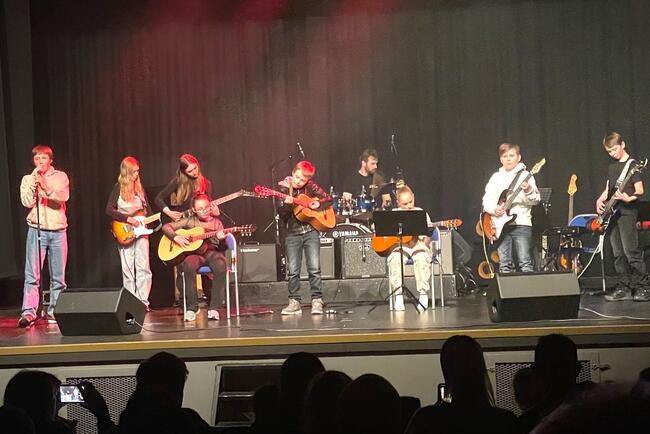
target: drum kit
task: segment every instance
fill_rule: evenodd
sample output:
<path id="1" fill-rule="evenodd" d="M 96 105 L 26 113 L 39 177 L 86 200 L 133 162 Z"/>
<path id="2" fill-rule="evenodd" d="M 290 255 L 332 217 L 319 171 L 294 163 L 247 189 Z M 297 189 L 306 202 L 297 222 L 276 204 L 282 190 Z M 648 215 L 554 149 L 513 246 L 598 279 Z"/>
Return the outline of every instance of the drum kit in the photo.
<path id="1" fill-rule="evenodd" d="M 337 238 L 342 235 L 357 235 L 371 232 L 370 228 L 371 224 L 373 211 L 382 209 L 382 206 L 376 206 L 375 202 L 371 196 L 366 193 L 365 187 L 362 187 L 361 194 L 347 199 L 335 191 L 332 186 L 330 192 L 333 202 L 332 206 L 337 217 L 337 226 L 329 232 L 336 233 L 333 237 Z"/>

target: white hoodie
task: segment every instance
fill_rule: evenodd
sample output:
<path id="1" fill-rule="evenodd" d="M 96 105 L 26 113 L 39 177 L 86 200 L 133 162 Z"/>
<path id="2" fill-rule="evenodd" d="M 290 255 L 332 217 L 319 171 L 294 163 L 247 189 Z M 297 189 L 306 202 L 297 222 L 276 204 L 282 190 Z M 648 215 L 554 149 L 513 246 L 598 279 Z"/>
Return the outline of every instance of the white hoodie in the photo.
<path id="1" fill-rule="evenodd" d="M 494 215 L 499 197 L 503 191 L 508 188 L 516 175 L 522 169 L 526 167 L 521 161 L 514 169 L 508 172 L 502 166 L 497 172 L 492 175 L 485 188 L 485 193 L 482 200 L 483 208 L 486 212 Z M 514 224 L 519 225 L 532 226 L 531 207 L 539 203 L 540 199 L 540 195 L 533 176 L 527 181 L 533 189 L 527 194 L 521 191 L 514 200 L 510 209 L 510 214 L 516 214 L 517 218 L 515 219 Z M 515 186 L 513 186 L 513 191 L 525 178 L 529 172 L 524 170 L 519 177 Z"/>

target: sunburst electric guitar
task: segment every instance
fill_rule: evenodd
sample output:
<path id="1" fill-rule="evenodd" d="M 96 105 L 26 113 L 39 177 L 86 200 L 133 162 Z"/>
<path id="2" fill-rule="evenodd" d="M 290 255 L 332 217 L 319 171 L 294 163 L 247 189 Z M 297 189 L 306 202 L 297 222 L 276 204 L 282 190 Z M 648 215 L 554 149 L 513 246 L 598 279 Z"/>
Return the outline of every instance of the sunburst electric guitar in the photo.
<path id="1" fill-rule="evenodd" d="M 522 190 L 522 184 L 528 181 L 534 175 L 538 173 L 546 162 L 545 158 L 542 159 L 536 163 L 528 174 L 519 184 L 514 190 L 506 189 L 502 192 L 497 202 L 497 205 L 503 205 L 505 212 L 502 216 L 498 217 L 487 212 L 483 212 L 481 218 L 484 236 L 492 243 L 497 242 L 500 238 L 504 227 L 512 222 L 516 219 L 517 215 L 510 212 L 513 202 Z"/>
<path id="2" fill-rule="evenodd" d="M 399 246 L 399 237 L 395 236 L 380 236 L 372 235 L 371 245 L 374 251 L 381 256 L 385 256 L 391 253 L 395 247 Z M 451 228 L 457 228 L 462 225 L 462 219 L 449 219 L 431 223 L 428 227 L 433 228 L 438 227 Z M 413 240 L 413 236 L 402 236 L 402 244 L 407 244 Z"/>
<path id="3" fill-rule="evenodd" d="M 310 206 L 313 202 L 319 200 L 303 194 L 294 197 L 293 210 L 295 216 L 299 221 L 309 223 L 317 230 L 322 232 L 334 228 L 336 224 L 336 217 L 333 208 L 329 207 L 323 210 L 313 209 Z M 277 197 L 284 200 L 288 195 L 259 185 L 254 188 L 255 193 L 260 197 Z"/>
<path id="4" fill-rule="evenodd" d="M 161 237 L 158 249 L 158 257 L 167 265 L 175 265 L 179 263 L 190 253 L 199 250 L 202 246 L 205 239 L 216 237 L 219 231 L 213 231 L 205 232 L 204 228 L 200 227 L 195 227 L 190 229 L 180 229 L 175 232 L 178 235 L 186 237 L 190 242 L 189 246 L 182 247 L 166 236 Z M 233 233 L 239 233 L 245 236 L 250 236 L 257 229 L 256 225 L 248 224 L 250 225 L 237 226 L 223 229 L 224 234 Z"/>
<path id="5" fill-rule="evenodd" d="M 118 243 L 123 246 L 127 246 L 133 243 L 139 237 L 153 233 L 155 229 L 151 229 L 146 226 L 156 221 L 160 220 L 161 214 L 157 213 L 147 217 L 144 215 L 143 211 L 139 211 L 137 214 L 129 216 L 141 222 L 139 226 L 134 226 L 127 222 L 123 222 L 115 220 L 112 223 L 111 227 L 112 233 Z"/>

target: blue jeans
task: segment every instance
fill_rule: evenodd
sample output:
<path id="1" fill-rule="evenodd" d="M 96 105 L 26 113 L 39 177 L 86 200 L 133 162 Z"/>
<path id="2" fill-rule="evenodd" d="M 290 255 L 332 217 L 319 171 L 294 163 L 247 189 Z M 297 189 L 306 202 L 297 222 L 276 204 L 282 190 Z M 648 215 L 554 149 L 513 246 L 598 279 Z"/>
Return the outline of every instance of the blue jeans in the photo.
<path id="1" fill-rule="evenodd" d="M 66 288 L 65 273 L 68 249 L 66 230 L 55 232 L 41 230 L 41 264 L 38 264 L 37 229 L 29 226 L 27 233 L 24 290 L 22 309 L 24 314 L 29 313 L 36 315 L 40 302 L 39 289 L 43 262 L 47 254 L 50 277 L 50 302 L 47 313 L 52 316 L 60 291 Z"/>
<path id="2" fill-rule="evenodd" d="M 292 235 L 287 236 L 285 242 L 285 247 L 287 264 L 288 288 L 289 298 L 292 299 L 300 300 L 299 289 L 300 291 L 300 272 L 302 263 L 303 249 L 305 254 L 307 271 L 308 271 L 312 299 L 318 298 L 322 298 L 321 274 L 320 263 L 320 237 L 318 231 L 313 230 L 304 234 Z"/>
<path id="3" fill-rule="evenodd" d="M 512 225 L 504 228 L 502 239 L 497 249 L 499 256 L 499 273 L 508 273 L 516 271 L 513 256 L 513 252 L 516 259 L 516 264 L 518 269 L 522 272 L 534 272 L 531 251 L 532 226 Z"/>

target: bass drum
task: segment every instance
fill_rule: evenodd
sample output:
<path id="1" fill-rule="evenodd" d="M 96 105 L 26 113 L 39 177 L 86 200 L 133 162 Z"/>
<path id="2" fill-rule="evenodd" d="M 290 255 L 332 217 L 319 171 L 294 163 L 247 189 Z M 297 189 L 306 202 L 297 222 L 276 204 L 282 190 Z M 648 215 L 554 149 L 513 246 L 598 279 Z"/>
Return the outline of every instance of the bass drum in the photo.
<path id="1" fill-rule="evenodd" d="M 332 238 L 337 239 L 344 236 L 357 236 L 371 233 L 371 230 L 366 226 L 361 224 L 355 223 L 341 223 L 336 225 L 333 229 L 321 233 L 321 236 L 327 238 Z"/>

